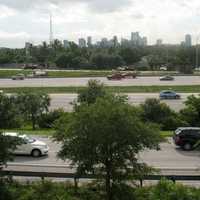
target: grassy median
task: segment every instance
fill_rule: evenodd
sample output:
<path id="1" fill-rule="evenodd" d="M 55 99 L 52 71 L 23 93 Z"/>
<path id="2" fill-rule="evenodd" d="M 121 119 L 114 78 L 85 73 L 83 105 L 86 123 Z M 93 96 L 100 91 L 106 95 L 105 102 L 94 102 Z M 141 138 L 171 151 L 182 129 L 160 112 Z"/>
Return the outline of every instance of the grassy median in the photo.
<path id="1" fill-rule="evenodd" d="M 182 85 L 180 86 L 109 86 L 105 87 L 109 92 L 120 93 L 158 93 L 163 90 L 173 90 L 180 93 L 200 93 L 200 85 Z M 0 90 L 2 90 L 6 93 L 15 93 L 31 91 L 34 92 L 39 92 L 37 91 L 48 93 L 76 93 L 84 89 L 86 87 L 16 87 L 12 88 L 0 88 Z"/>

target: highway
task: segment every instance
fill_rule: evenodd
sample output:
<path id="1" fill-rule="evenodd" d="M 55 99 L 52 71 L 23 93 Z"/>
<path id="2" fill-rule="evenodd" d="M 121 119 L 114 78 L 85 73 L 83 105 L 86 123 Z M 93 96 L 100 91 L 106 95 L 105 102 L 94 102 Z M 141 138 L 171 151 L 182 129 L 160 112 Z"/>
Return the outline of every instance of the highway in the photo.
<path id="1" fill-rule="evenodd" d="M 0 86 L 1 88 L 20 87 L 60 87 L 81 86 L 86 86 L 88 81 L 91 79 L 95 79 L 100 81 L 106 85 L 109 86 L 138 86 L 165 85 L 169 86 L 176 85 L 200 85 L 200 77 L 198 76 L 176 76 L 174 81 L 161 81 L 160 82 L 159 77 L 138 77 L 135 79 L 125 79 L 118 81 L 114 80 L 110 81 L 105 77 L 83 78 L 40 78 L 20 80 L 4 79 L 0 79 Z"/>
<path id="2" fill-rule="evenodd" d="M 66 111 L 72 111 L 73 105 L 70 103 L 77 99 L 77 94 L 50 94 L 51 99 L 51 103 L 50 110 L 59 109 L 57 108 L 62 108 Z M 148 98 L 159 98 L 159 94 L 157 93 L 130 93 L 124 95 L 128 95 L 129 101 L 132 105 L 138 105 L 142 103 Z M 183 108 L 184 108 L 184 103 L 189 95 L 193 94 L 191 93 L 180 93 L 181 95 L 181 99 L 177 100 L 162 100 L 162 102 L 164 102 L 176 111 L 178 111 Z M 199 94 L 195 94 L 193 95 L 197 95 Z"/>
<path id="3" fill-rule="evenodd" d="M 190 170 L 195 171 L 196 169 L 200 169 L 200 151 L 193 151 L 187 152 L 175 147 L 171 138 L 169 138 L 167 142 L 161 144 L 161 151 L 153 150 L 146 150 L 138 155 L 138 159 L 142 162 L 144 162 L 151 166 L 156 168 L 163 169 L 169 173 L 182 173 L 180 169 L 183 171 L 187 171 L 191 174 Z M 33 158 L 29 156 L 16 156 L 13 162 L 8 163 L 8 169 L 13 170 L 37 171 L 54 172 L 74 172 L 74 170 L 69 168 L 70 162 L 69 160 L 65 161 L 65 162 L 57 158 L 57 153 L 61 146 L 60 144 L 53 142 L 50 138 L 40 137 L 37 138 L 45 142 L 49 145 L 50 149 L 49 155 L 38 158 Z"/>

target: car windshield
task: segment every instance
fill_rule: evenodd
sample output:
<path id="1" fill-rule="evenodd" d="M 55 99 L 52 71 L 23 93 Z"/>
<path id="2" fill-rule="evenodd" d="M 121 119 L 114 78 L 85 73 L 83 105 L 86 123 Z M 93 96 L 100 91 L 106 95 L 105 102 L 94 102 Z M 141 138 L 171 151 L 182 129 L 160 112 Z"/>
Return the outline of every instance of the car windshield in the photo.
<path id="1" fill-rule="evenodd" d="M 29 143 L 33 143 L 37 140 L 33 138 L 28 136 L 26 136 L 22 138 L 26 141 L 25 142 Z"/>

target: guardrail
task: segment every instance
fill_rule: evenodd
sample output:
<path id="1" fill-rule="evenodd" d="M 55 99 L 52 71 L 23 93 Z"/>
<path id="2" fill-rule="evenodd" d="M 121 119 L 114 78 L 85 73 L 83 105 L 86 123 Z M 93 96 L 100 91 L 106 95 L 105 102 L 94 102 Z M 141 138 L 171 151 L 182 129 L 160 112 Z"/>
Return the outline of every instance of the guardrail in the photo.
<path id="1" fill-rule="evenodd" d="M 77 180 L 82 179 L 97 179 L 98 177 L 98 176 L 93 174 L 89 174 L 78 176 L 74 173 L 69 173 L 51 172 L 42 172 L 26 171 L 22 171 L 0 170 L 0 175 L 4 176 L 8 176 L 13 177 L 13 176 L 18 177 L 35 177 L 40 178 L 43 180 L 46 178 L 60 178 L 73 179 L 75 184 L 76 186 L 77 184 Z M 173 181 L 174 183 L 177 181 L 200 181 L 200 175 L 145 175 L 143 176 L 139 176 L 141 177 L 135 176 L 135 179 L 139 181 L 140 181 L 140 185 L 142 188 L 143 184 L 143 181 L 147 180 L 152 181 L 156 181 L 160 180 L 164 178 Z"/>

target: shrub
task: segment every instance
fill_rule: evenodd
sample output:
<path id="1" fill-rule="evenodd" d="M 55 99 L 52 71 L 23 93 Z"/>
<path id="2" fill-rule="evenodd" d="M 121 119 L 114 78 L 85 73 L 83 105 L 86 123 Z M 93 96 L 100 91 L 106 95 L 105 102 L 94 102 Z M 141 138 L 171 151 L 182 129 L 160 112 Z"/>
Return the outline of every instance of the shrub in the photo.
<path id="1" fill-rule="evenodd" d="M 54 125 L 55 121 L 59 119 L 64 113 L 65 112 L 61 109 L 57 109 L 59 110 L 55 110 L 51 112 L 42 114 L 39 119 L 38 124 L 40 128 L 52 128 Z"/>

